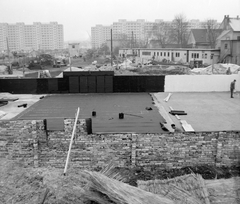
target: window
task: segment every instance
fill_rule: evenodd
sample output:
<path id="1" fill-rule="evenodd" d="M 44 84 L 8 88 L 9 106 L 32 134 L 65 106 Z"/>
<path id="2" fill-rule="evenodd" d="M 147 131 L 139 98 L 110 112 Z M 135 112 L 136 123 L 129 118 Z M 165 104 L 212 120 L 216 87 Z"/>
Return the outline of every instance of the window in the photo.
<path id="1" fill-rule="evenodd" d="M 169 58 L 170 54 L 168 51 L 168 56 Z"/>
<path id="2" fill-rule="evenodd" d="M 160 54 L 162 57 L 162 52 Z"/>
<path id="3" fill-rule="evenodd" d="M 180 57 L 180 53 L 176 52 L 175 55 L 176 57 Z"/>
<path id="4" fill-rule="evenodd" d="M 166 52 L 164 52 L 164 56 L 166 56 Z"/>
<path id="5" fill-rule="evenodd" d="M 226 42 L 224 46 L 226 50 L 228 48 L 228 44 Z"/>
<path id="6" fill-rule="evenodd" d="M 212 60 L 214 55 L 214 54 L 212 52 L 211 57 Z"/>
<path id="7" fill-rule="evenodd" d="M 205 53 L 205 59 L 207 59 L 207 53 Z"/>
<path id="8" fill-rule="evenodd" d="M 142 55 L 151 55 L 151 52 L 142 52 Z"/>
<path id="9" fill-rule="evenodd" d="M 72 48 L 75 48 L 75 45 L 72 45 Z"/>
<path id="10" fill-rule="evenodd" d="M 240 36 L 237 36 L 237 40 L 240 40 Z"/>
<path id="11" fill-rule="evenodd" d="M 157 52 L 157 56 L 159 56 L 159 52 Z"/>

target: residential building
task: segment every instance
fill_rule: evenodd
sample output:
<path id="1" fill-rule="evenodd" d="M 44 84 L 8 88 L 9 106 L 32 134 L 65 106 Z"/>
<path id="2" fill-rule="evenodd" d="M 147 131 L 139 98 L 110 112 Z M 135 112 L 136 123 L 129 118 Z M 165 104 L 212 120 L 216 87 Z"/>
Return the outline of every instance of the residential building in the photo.
<path id="1" fill-rule="evenodd" d="M 225 15 L 223 20 L 220 26 L 220 28 L 224 29 L 220 36 L 217 39 L 217 43 L 216 47 L 220 49 L 221 50 L 220 61 L 220 62 L 224 62 L 236 64 L 240 65 L 240 19 L 238 15 L 236 18 L 230 17 L 227 15 Z"/>
<path id="2" fill-rule="evenodd" d="M 112 26 L 106 26 L 100 25 L 96 25 L 96 26 L 91 28 L 91 40 L 92 48 L 100 48 L 102 44 L 106 43 L 107 40 L 110 40 L 111 36 L 111 30 Z"/>
<path id="3" fill-rule="evenodd" d="M 63 35 L 63 25 L 59 24 L 56 22 L 45 23 L 35 22 L 31 25 L 26 25 L 23 23 L 10 24 L 4 23 L 0 23 L 0 51 L 7 50 L 8 46 L 11 51 L 30 50 L 39 50 L 37 49 L 46 50 L 63 49 L 64 36 Z"/>

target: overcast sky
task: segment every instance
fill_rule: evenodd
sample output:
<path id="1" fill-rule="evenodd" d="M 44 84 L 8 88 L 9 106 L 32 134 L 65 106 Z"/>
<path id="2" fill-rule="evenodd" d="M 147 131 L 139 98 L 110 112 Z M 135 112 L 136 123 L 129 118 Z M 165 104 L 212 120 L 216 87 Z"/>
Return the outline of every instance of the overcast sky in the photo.
<path id="1" fill-rule="evenodd" d="M 56 21 L 64 26 L 64 41 L 75 40 L 87 40 L 91 34 L 91 28 L 97 24 L 109 25 L 121 19 L 133 20 L 140 19 L 144 19 L 147 21 L 154 21 L 155 19 L 172 20 L 176 14 L 184 14 L 188 20 L 193 19 L 198 19 L 202 21 L 208 19 L 217 19 L 220 23 L 223 19 L 224 15 L 228 15 L 232 17 L 240 16 L 240 0 L 0 0 L 0 22 L 9 23 L 23 22 L 26 24 L 31 24 L 34 22 L 41 22 L 46 23 Z"/>

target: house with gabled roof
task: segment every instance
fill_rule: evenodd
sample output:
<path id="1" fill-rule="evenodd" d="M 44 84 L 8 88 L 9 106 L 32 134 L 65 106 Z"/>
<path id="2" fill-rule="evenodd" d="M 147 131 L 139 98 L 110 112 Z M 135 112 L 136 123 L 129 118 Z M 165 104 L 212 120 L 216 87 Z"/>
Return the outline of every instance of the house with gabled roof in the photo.
<path id="1" fill-rule="evenodd" d="M 240 65 L 240 19 L 238 15 L 236 18 L 229 17 L 229 15 L 225 15 L 223 20 L 221 24 L 220 23 L 220 28 L 224 30 L 223 31 L 218 37 L 216 41 L 216 48 L 220 49 L 221 53 L 220 58 L 220 62 L 232 63 Z"/>
<path id="2" fill-rule="evenodd" d="M 192 48 L 207 48 L 207 49 L 211 48 L 215 48 L 215 44 L 217 37 L 221 34 L 222 30 L 223 29 L 191 29 L 190 34 L 188 41 L 188 45 L 191 45 Z"/>

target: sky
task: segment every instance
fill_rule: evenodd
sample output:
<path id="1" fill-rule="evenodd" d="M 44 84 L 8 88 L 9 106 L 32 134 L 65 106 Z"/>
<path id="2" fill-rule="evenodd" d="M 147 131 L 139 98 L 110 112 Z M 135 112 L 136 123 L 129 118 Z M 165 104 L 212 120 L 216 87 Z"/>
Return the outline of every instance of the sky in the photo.
<path id="1" fill-rule="evenodd" d="M 182 14 L 189 20 L 192 19 L 198 19 L 202 21 L 209 19 L 215 19 L 220 22 L 221 22 L 226 14 L 232 17 L 240 16 L 240 0 L 0 0 L 0 23 L 6 23 L 13 24 L 17 22 L 23 22 L 26 24 L 31 24 L 34 22 L 43 22 L 41 23 L 57 22 L 63 25 L 64 31 L 64 41 L 79 40 L 90 40 L 91 32 L 91 27 L 93 27 L 97 24 L 110 25 L 120 19 L 135 20 L 140 19 L 144 19 L 147 21 L 153 21 L 156 19 L 173 20 L 175 15 Z"/>

